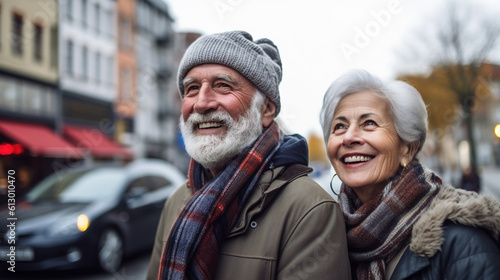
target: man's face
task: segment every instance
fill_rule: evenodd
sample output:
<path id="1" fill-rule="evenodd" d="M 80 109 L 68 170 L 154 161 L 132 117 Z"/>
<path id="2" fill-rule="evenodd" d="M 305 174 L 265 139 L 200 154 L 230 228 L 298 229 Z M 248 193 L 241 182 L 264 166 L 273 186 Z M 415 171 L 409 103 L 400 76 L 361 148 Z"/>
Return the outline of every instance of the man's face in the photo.
<path id="1" fill-rule="evenodd" d="M 263 126 L 262 113 L 264 98 L 261 94 L 255 94 L 256 90 L 252 83 L 236 71 L 228 67 L 215 64 L 206 64 L 195 67 L 188 72 L 183 82 L 185 91 L 182 106 L 181 131 L 185 141 L 187 151 L 193 158 L 207 168 L 214 169 L 216 173 L 225 167 L 231 159 L 249 145 L 261 134 Z"/>

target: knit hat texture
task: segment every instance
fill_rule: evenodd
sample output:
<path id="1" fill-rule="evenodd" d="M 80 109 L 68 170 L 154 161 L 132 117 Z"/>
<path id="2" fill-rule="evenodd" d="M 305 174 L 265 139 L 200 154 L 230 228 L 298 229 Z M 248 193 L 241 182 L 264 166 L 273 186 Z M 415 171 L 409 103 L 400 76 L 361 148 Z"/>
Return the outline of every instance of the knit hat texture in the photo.
<path id="1" fill-rule="evenodd" d="M 266 38 L 260 39 L 254 41 L 251 35 L 244 31 L 230 31 L 227 32 L 205 35 L 199 38 L 188 47 L 180 63 L 178 74 L 178 85 L 181 97 L 184 98 L 184 87 L 182 82 L 189 70 L 196 66 L 204 64 L 220 64 L 231 68 L 237 71 L 253 83 L 259 91 L 269 97 L 272 102 L 276 104 L 276 117 L 280 111 L 280 100 L 279 85 L 282 79 L 282 64 L 277 46 L 270 40 Z"/>

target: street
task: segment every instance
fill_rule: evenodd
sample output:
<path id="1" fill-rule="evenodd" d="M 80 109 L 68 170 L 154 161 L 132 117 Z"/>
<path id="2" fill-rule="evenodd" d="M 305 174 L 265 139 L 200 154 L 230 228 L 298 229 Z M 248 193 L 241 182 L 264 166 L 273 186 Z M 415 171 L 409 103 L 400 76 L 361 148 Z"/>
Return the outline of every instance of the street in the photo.
<path id="1" fill-rule="evenodd" d="M 1 271 L 0 275 L 0 279 L 10 280 L 11 279 L 34 280 L 51 280 L 55 279 L 66 280 L 141 280 L 145 279 L 150 256 L 150 252 L 148 251 L 125 260 L 125 261 L 120 270 L 113 274 L 109 274 L 100 272 L 85 271 L 49 272 L 33 272 L 25 273 L 18 271 L 14 273 Z"/>

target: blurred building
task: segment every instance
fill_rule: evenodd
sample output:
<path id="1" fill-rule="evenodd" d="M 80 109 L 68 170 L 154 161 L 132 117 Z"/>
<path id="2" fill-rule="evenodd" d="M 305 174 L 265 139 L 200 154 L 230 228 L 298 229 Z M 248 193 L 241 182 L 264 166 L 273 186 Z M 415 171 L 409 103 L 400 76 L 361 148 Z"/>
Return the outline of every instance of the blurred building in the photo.
<path id="1" fill-rule="evenodd" d="M 175 80 L 179 61 L 190 39 L 177 43 L 177 37 L 172 27 L 173 20 L 163 0 L 0 0 L 0 192 L 5 189 L 6 174 L 10 170 L 16 170 L 27 184 L 32 185 L 50 174 L 62 169 L 96 161 L 126 161 L 136 158 L 159 158 L 170 161 L 182 169 L 187 166 L 187 159 L 177 125 L 180 114 L 180 101 Z"/>
<path id="2" fill-rule="evenodd" d="M 96 0 L 58 1 L 60 11 L 59 16 L 58 57 L 60 73 L 61 109 L 61 117 L 58 129 L 75 145 L 82 150 L 85 156 L 97 160 L 107 160 L 111 159 L 120 160 L 133 158 L 133 154 L 114 140 L 116 127 L 115 101 L 118 97 L 117 90 L 116 68 L 117 62 L 117 3 L 113 0 L 100 1 Z"/>
<path id="3" fill-rule="evenodd" d="M 134 130 L 133 148 L 136 155 L 143 157 L 152 157 L 167 158 L 166 154 L 169 147 L 174 142 L 175 138 L 179 109 L 172 104 L 168 104 L 169 94 L 168 89 L 170 83 L 175 83 L 174 66 L 172 59 L 172 54 L 174 35 L 172 24 L 173 20 L 170 15 L 166 2 L 159 0 L 136 0 L 136 32 L 135 41 L 137 68 L 137 109 Z"/>
<path id="4" fill-rule="evenodd" d="M 127 0 L 116 0 L 118 17 L 117 20 L 117 53 L 118 59 L 117 80 L 117 97 L 115 101 L 115 110 L 117 117 L 115 124 L 115 136 L 118 142 L 128 146 L 134 146 L 132 141 L 134 132 L 134 120 L 137 110 L 137 74 L 135 46 L 135 15 L 136 5 L 135 1 Z"/>
<path id="5" fill-rule="evenodd" d="M 173 65 L 174 72 L 172 74 L 173 81 L 169 85 L 168 91 L 170 94 L 166 96 L 167 100 L 166 100 L 169 105 L 170 114 L 173 122 L 175 121 L 176 126 L 172 128 L 171 132 L 174 137 L 175 138 L 170 140 L 173 141 L 167 149 L 167 157 L 170 161 L 175 162 L 175 165 L 182 170 L 187 171 L 190 159 L 185 150 L 184 143 L 177 125 L 180 116 L 182 104 L 176 80 L 177 69 L 178 69 L 181 60 L 186 50 L 195 40 L 199 38 L 202 34 L 193 32 L 176 32 L 172 51 L 171 62 Z"/>
<path id="6" fill-rule="evenodd" d="M 52 0 L 28 1 L 0 0 L 0 193 L 5 184 L 6 173 L 10 170 L 14 171 L 17 179 L 16 186 L 18 195 L 23 192 L 24 187 L 29 187 L 42 178 L 54 171 L 53 164 L 66 161 L 68 157 L 75 159 L 80 157 L 77 149 L 56 132 L 59 118 L 60 96 L 58 89 L 59 74 L 58 69 L 57 44 L 58 14 L 57 1 Z"/>

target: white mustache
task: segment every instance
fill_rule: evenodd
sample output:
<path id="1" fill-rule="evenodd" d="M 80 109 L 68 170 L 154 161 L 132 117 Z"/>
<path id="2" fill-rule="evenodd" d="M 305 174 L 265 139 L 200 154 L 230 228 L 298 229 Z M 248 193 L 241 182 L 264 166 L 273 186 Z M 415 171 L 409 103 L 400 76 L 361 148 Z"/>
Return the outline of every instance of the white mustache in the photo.
<path id="1" fill-rule="evenodd" d="M 211 122 L 221 122 L 228 126 L 232 125 L 235 121 L 228 112 L 218 111 L 216 112 L 211 112 L 207 114 L 194 113 L 190 115 L 185 123 L 185 124 L 188 128 L 192 130 L 193 129 L 200 123 Z"/>

